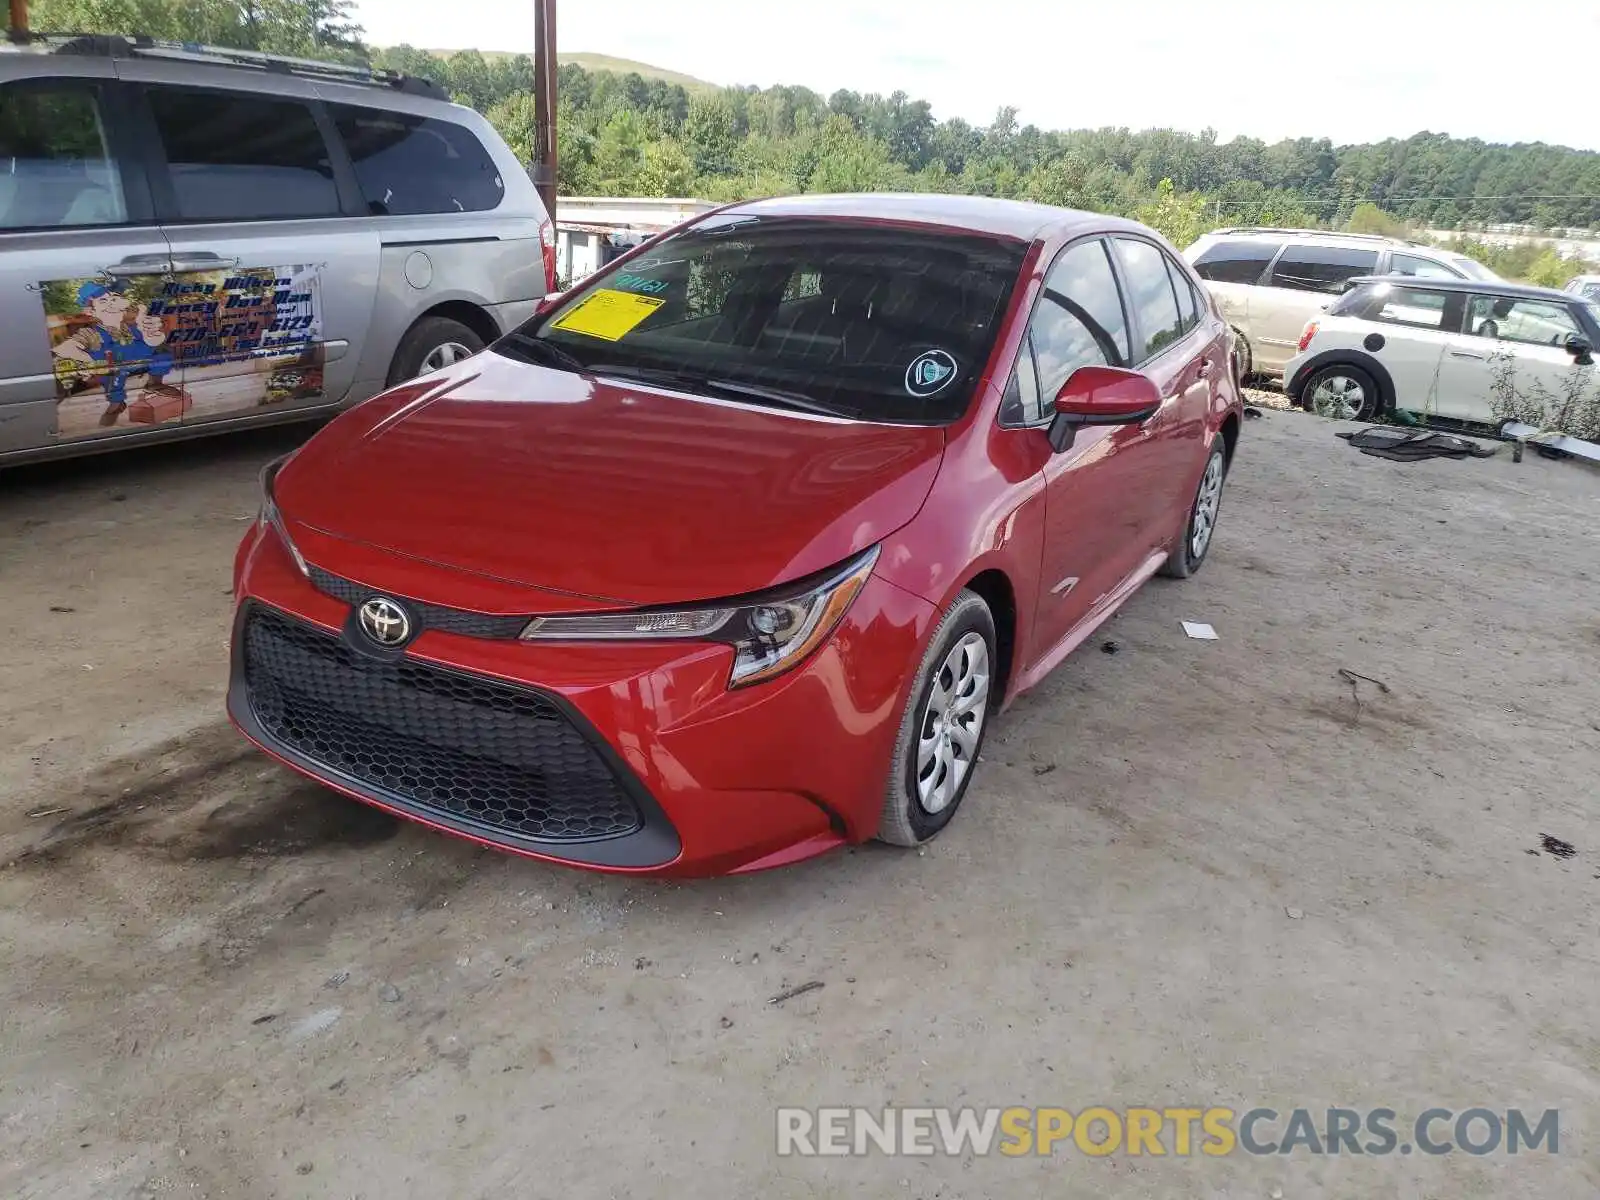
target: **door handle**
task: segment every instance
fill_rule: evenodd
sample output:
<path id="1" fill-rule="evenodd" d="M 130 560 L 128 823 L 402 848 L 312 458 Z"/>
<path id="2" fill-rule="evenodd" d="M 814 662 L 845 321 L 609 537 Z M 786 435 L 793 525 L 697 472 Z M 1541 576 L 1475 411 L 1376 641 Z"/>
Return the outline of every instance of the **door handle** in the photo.
<path id="1" fill-rule="evenodd" d="M 163 254 L 129 256 L 119 263 L 102 268 L 102 274 L 114 276 L 164 275 L 172 269 L 171 255 Z"/>
<path id="2" fill-rule="evenodd" d="M 1451 350 L 1450 353 L 1452 357 L 1467 359 L 1484 360 L 1485 355 L 1474 352 L 1455 350 Z"/>
<path id="3" fill-rule="evenodd" d="M 173 259 L 172 268 L 174 273 L 228 270 L 238 267 L 239 258 L 225 259 L 216 254 L 208 252 L 194 252 Z"/>

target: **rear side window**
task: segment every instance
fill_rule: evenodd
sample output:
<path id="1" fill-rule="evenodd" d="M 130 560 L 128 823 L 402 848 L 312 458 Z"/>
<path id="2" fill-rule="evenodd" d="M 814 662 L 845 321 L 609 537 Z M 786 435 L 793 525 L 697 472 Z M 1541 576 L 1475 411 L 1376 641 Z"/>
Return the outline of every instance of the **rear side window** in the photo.
<path id="1" fill-rule="evenodd" d="M 123 223 L 127 218 L 120 176 L 110 156 L 95 90 L 91 86 L 65 84 L 46 87 L 7 87 L 0 90 L 0 229 L 80 227 Z"/>
<path id="2" fill-rule="evenodd" d="M 1166 262 L 1178 302 L 1180 318 L 1180 336 L 1186 335 L 1196 327 L 1199 321 L 1198 302 L 1188 275 L 1168 257 Z"/>
<path id="3" fill-rule="evenodd" d="M 1213 243 L 1194 262 L 1195 271 L 1206 281 L 1252 284 L 1260 282 L 1268 266 L 1282 245 L 1281 241 L 1223 238 Z"/>
<path id="4" fill-rule="evenodd" d="M 339 215 L 339 203 L 327 148 L 309 107 L 301 103 L 242 94 L 158 87 L 149 89 L 149 99 L 168 164 L 178 219 L 193 221 L 288 219 Z"/>
<path id="5" fill-rule="evenodd" d="M 1133 361 L 1141 362 L 1156 355 L 1181 337 L 1183 332 L 1176 298 L 1163 253 L 1151 243 L 1119 237 L 1116 242 L 1129 292 L 1130 307 L 1135 314 L 1142 342 L 1136 349 Z"/>
<path id="6" fill-rule="evenodd" d="M 1456 322 L 1447 322 L 1447 315 L 1452 309 L 1452 294 L 1445 292 L 1406 287 L 1383 289 L 1379 294 L 1369 299 L 1369 306 L 1364 314 L 1368 320 L 1435 330 L 1454 329 L 1459 322 L 1459 302 L 1454 307 Z"/>
<path id="7" fill-rule="evenodd" d="M 1349 279 L 1374 272 L 1379 255 L 1376 250 L 1308 244 L 1288 246 L 1273 268 L 1272 286 L 1317 292 L 1338 293 Z"/>
<path id="8" fill-rule="evenodd" d="M 369 211 L 376 215 L 406 215 L 484 211 L 498 207 L 504 195 L 504 184 L 498 167 L 476 136 L 464 126 L 431 118 L 349 106 L 330 106 L 336 127 L 349 152 Z"/>

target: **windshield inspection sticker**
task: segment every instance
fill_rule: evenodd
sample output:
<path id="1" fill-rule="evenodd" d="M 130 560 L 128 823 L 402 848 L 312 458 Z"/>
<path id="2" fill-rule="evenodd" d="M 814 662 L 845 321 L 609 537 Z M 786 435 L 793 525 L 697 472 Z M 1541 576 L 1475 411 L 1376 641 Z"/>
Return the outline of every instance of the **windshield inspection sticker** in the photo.
<path id="1" fill-rule="evenodd" d="M 905 390 L 911 395 L 917 397 L 930 397 L 944 388 L 957 376 L 957 365 L 955 359 L 948 353 L 942 350 L 934 349 L 919 354 L 908 366 L 905 378 Z"/>
<path id="2" fill-rule="evenodd" d="M 582 334 L 613 342 L 618 341 L 665 303 L 664 299 L 608 289 L 598 289 L 558 319 L 553 328 Z"/>

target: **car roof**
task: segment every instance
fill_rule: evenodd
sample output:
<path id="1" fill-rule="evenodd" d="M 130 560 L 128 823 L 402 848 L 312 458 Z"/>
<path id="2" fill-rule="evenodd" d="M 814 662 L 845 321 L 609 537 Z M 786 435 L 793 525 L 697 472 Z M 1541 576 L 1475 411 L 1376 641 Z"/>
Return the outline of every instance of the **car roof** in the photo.
<path id="1" fill-rule="evenodd" d="M 1423 278 L 1412 275 L 1391 275 L 1355 277 L 1350 283 L 1357 285 L 1383 283 L 1427 290 L 1496 295 L 1557 301 L 1564 304 L 1572 302 L 1572 295 L 1559 289 L 1494 280 Z"/>
<path id="2" fill-rule="evenodd" d="M 961 230 L 1031 241 L 1053 235 L 1095 231 L 1149 232 L 1141 225 L 1121 218 L 1023 201 L 968 195 L 896 193 L 863 193 L 855 194 L 814 194 L 771 198 L 739 203 L 719 211 L 724 215 L 819 217 L 900 222 Z"/>

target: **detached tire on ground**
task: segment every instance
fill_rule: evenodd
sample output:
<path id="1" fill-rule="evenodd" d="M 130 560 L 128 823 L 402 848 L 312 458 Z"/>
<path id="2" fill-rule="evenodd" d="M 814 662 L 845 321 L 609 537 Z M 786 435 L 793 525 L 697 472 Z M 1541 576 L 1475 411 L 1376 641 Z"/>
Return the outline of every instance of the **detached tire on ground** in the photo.
<path id="1" fill-rule="evenodd" d="M 1160 572 L 1171 578 L 1187 578 L 1201 567 L 1209 550 L 1220 509 L 1221 496 L 1227 473 L 1226 447 L 1220 434 L 1214 441 L 1191 506 L 1181 542 L 1172 549 Z"/>
<path id="2" fill-rule="evenodd" d="M 1380 395 L 1376 381 L 1368 371 L 1354 365 L 1334 364 L 1319 369 L 1305 383 L 1300 393 L 1302 406 L 1308 411 L 1332 418 L 1361 421 L 1373 419 L 1379 411 Z"/>
<path id="3" fill-rule="evenodd" d="M 469 327 L 450 318 L 431 316 L 418 321 L 403 337 L 395 353 L 387 379 L 387 386 L 393 386 L 475 354 L 484 349 L 485 341 Z"/>
<path id="4" fill-rule="evenodd" d="M 951 821 L 971 782 L 996 696 L 993 687 L 997 662 L 995 625 L 987 603 L 975 593 L 964 589 L 942 617 L 920 664 L 895 745 L 878 836 L 880 840 L 900 846 L 916 846 L 933 838 Z"/>

